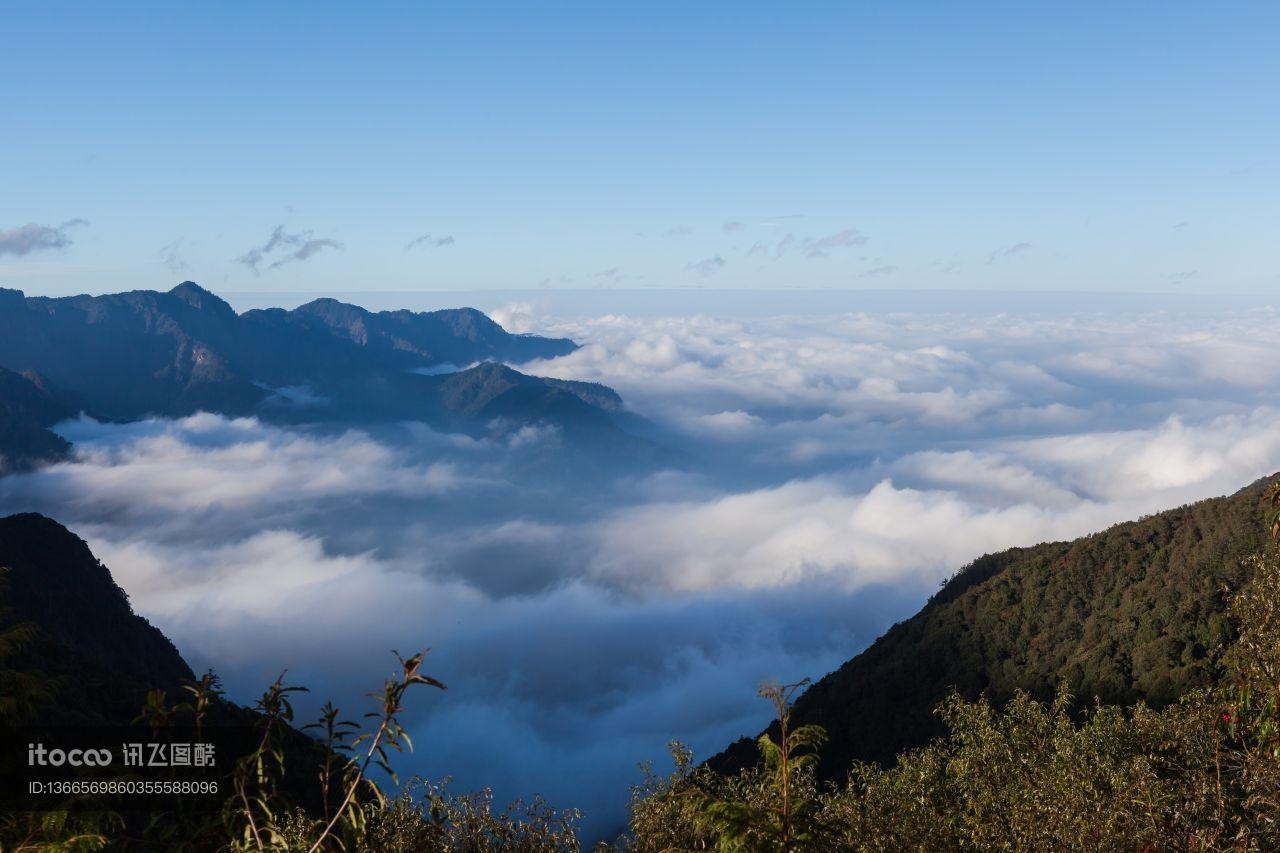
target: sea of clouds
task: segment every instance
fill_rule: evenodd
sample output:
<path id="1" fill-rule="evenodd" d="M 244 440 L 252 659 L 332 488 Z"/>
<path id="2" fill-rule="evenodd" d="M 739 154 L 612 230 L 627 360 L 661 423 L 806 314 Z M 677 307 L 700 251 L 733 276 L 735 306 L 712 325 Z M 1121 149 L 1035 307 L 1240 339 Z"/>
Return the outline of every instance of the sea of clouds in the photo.
<path id="1" fill-rule="evenodd" d="M 428 667 L 450 690 L 412 697 L 410 720 L 417 751 L 399 764 L 403 775 L 453 776 L 460 787 L 493 786 L 502 799 L 539 794 L 588 812 L 593 833 L 619 828 L 638 761 L 662 758 L 667 740 L 678 736 L 704 758 L 768 719 L 753 690 L 762 678 L 821 677 L 917 608 L 944 579 L 983 552 L 1082 535 L 1125 520 L 1238 488 L 1280 468 L 1280 325 L 1271 309 L 1213 316 L 1167 313 L 853 313 L 720 319 L 708 316 L 559 316 L 512 303 L 492 312 L 509 330 L 571 336 L 585 345 L 576 353 L 521 368 L 537 374 L 602 382 L 619 390 L 651 438 L 676 452 L 662 470 L 574 471 L 555 430 L 531 429 L 502 440 L 476 440 L 409 424 L 357 430 L 308 429 L 207 414 L 118 425 L 79 419 L 59 427 L 76 448 L 73 460 L 0 481 L 0 511 L 44 511 L 86 538 L 140 611 L 172 638 L 195 668 L 215 667 L 235 700 L 248 701 L 286 666 L 289 680 L 312 687 L 304 709 L 331 697 L 353 710 L 394 664 L 389 651 L 432 647 Z"/>

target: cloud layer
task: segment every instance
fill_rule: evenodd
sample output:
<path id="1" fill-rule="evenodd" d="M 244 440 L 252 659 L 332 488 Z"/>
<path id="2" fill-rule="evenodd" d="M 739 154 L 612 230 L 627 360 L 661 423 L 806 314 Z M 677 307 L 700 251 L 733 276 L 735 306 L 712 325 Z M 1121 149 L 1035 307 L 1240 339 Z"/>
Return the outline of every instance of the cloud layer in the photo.
<path id="1" fill-rule="evenodd" d="M 0 481 L 0 509 L 47 511 L 87 537 L 142 611 L 171 636 L 196 666 L 215 665 L 242 701 L 285 668 L 324 697 L 352 707 L 385 667 L 389 650 L 432 646 L 431 669 L 452 688 L 412 711 L 416 752 L 404 769 L 495 787 L 501 796 L 543 794 L 589 811 L 599 832 L 618 826 L 636 761 L 660 757 L 666 740 L 679 735 L 704 755 L 764 722 L 752 689 L 760 678 L 820 677 L 916 608 L 942 579 L 983 552 L 1083 534 L 1119 521 L 1236 488 L 1280 466 L 1280 329 L 1271 314 L 1210 319 L 1169 316 L 852 315 L 728 320 L 700 317 L 563 319 L 511 305 L 494 313 L 509 329 L 571 335 L 587 345 L 570 355 L 529 367 L 535 373 L 610 383 L 687 462 L 663 471 L 568 475 L 559 438 L 536 431 L 501 442 L 479 441 L 408 424 L 371 431 L 321 431 L 206 415 L 117 426 L 77 420 L 60 427 L 78 448 L 72 461 Z"/>

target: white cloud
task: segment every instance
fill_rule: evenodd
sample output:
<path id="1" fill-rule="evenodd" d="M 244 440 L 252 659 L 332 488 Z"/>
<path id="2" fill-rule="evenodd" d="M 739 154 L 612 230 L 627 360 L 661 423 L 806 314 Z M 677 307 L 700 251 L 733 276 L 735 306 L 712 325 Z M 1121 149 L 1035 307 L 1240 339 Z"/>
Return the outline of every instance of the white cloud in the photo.
<path id="1" fill-rule="evenodd" d="M 129 514 L 142 515 L 216 509 L 254 512 L 279 504 L 283 495 L 296 502 L 314 501 L 334 496 L 441 493 L 457 486 L 462 479 L 451 464 L 414 465 L 393 448 L 355 430 L 332 436 L 311 435 L 265 424 L 255 418 L 230 419 L 203 413 L 173 421 L 152 419 L 121 426 L 104 425 L 87 418 L 60 426 L 60 432 L 74 443 L 73 458 L 42 470 L 39 479 L 41 488 L 54 493 L 58 502 L 69 508 L 104 502 L 125 507 Z M 0 490 L 21 489 L 29 480 L 0 481 Z"/>
<path id="2" fill-rule="evenodd" d="M 699 416 L 696 422 L 710 432 L 722 437 L 747 433 L 765 425 L 765 421 L 740 409 Z"/>
<path id="3" fill-rule="evenodd" d="M 508 332 L 519 334 L 527 333 L 533 330 L 538 320 L 539 315 L 534 305 L 528 302 L 513 302 L 489 312 L 490 317 Z"/>
<path id="4" fill-rule="evenodd" d="M 495 783 L 504 797 L 540 792 L 617 820 L 636 760 L 658 756 L 669 736 L 687 737 L 705 752 L 756 728 L 764 716 L 751 691 L 759 677 L 820 676 L 918 605 L 940 580 L 983 552 L 1084 534 L 1123 520 L 1236 488 L 1280 466 L 1280 330 L 1271 314 L 1210 319 L 1169 316 L 845 315 L 731 320 L 701 316 L 556 318 L 525 302 L 494 313 L 506 329 L 571 336 L 586 345 L 570 355 L 528 367 L 532 372 L 611 384 L 679 455 L 667 470 L 614 473 L 573 465 L 557 432 L 534 428 L 497 442 L 443 434 L 416 423 L 372 431 L 323 432 L 207 415 L 118 426 L 76 420 L 60 428 L 77 446 L 73 460 L 0 482 L 0 508 L 45 510 L 88 538 L 144 614 L 169 633 L 197 666 L 216 665 L 242 702 L 286 665 L 322 699 L 358 697 L 380 671 L 390 648 L 435 647 L 430 666 L 452 689 L 416 708 L 414 770 L 455 777 L 469 787 Z"/>
<path id="5" fill-rule="evenodd" d="M 1047 541 L 1075 538 L 1120 522 L 1212 495 L 1229 492 L 1280 468 L 1280 409 L 1263 409 L 1244 417 L 1225 416 L 1191 428 L 1175 417 L 1152 429 L 998 443 L 984 451 L 920 451 L 887 465 L 887 474 L 906 473 L 923 487 L 904 487 L 885 476 L 868 489 L 830 476 L 795 481 L 774 487 L 722 495 L 710 500 L 657 502 L 621 510 L 599 527 L 600 546 L 593 570 L 600 579 L 628 586 L 661 584 L 678 591 L 781 587 L 819 578 L 854 591 L 871 583 L 934 583 L 982 554 Z"/>
<path id="6" fill-rule="evenodd" d="M 61 249 L 70 246 L 73 241 L 68 231 L 73 228 L 89 225 L 85 220 L 76 218 L 55 226 L 31 223 L 21 226 L 0 230 L 0 255 L 10 254 L 21 257 L 36 251 Z"/>
<path id="7" fill-rule="evenodd" d="M 882 442 L 885 425 L 941 438 L 940 429 L 958 429 L 973 435 L 1029 430 L 1044 433 L 1150 425 L 1173 413 L 1203 416 L 1253 402 L 1280 401 L 1280 331 L 1271 315 L 1205 320 L 1161 316 L 1115 318 L 1081 314 L 1067 317 L 894 315 L 845 314 L 840 316 L 722 320 L 705 317 L 645 318 L 614 316 L 572 321 L 526 316 L 526 326 L 584 341 L 586 346 L 568 356 L 528 366 L 534 372 L 606 383 L 618 389 L 635 408 L 678 429 L 696 430 L 700 419 L 724 411 L 740 411 L 778 424 L 777 434 L 816 433 L 802 438 L 825 438 L 830 433 Z"/>

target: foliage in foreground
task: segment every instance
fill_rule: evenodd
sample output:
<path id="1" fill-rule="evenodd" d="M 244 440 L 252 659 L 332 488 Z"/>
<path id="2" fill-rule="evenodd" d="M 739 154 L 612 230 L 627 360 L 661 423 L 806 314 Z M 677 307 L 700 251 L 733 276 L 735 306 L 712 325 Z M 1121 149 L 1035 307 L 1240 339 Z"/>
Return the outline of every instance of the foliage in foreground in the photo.
<path id="1" fill-rule="evenodd" d="M 291 694 L 306 690 L 277 679 L 256 703 L 258 738 L 256 746 L 235 767 L 232 793 L 219 814 L 209 815 L 174 810 L 137 825 L 137 817 L 89 808 L 66 811 L 0 814 L 0 851 L 86 851 L 106 849 L 221 851 L 368 851 L 374 853 L 484 853 L 499 850 L 527 853 L 578 853 L 577 825 L 580 815 L 574 810 L 556 811 L 540 799 L 495 809 L 491 791 L 461 795 L 416 778 L 389 796 L 370 774 L 375 767 L 397 781 L 390 765 L 392 754 L 413 748 L 400 720 L 406 693 L 418 684 L 444 689 L 444 685 L 421 671 L 425 652 L 399 659 L 399 669 L 375 695 L 377 707 L 365 715 L 365 725 L 343 719 L 335 707 L 325 704 L 318 722 L 303 728 L 319 730 L 323 759 L 317 763 L 318 809 L 308 812 L 292 800 L 286 778 L 287 737 L 295 720 Z M 136 721 L 160 728 L 188 720 L 199 730 L 207 711 L 222 695 L 216 676 L 210 672 L 185 688 L 188 700 L 170 705 L 162 691 L 153 691 Z M 0 640 L 19 640 L 16 634 L 0 634 Z"/>
<path id="2" fill-rule="evenodd" d="M 949 733 L 926 747 L 902 754 L 894 768 L 859 763 L 839 788 L 817 783 L 813 768 L 825 734 L 816 726 L 792 726 L 790 699 L 803 684 L 761 687 L 779 717 L 779 737 L 761 736 L 761 765 L 727 777 L 695 765 L 688 749 L 673 743 L 676 770 L 665 778 L 649 772 L 633 791 L 629 831 L 614 849 L 631 853 L 713 850 L 734 851 L 1093 849 L 1280 850 L 1280 567 L 1274 554 L 1252 560 L 1253 581 L 1231 604 L 1240 638 L 1223 653 L 1220 686 L 1186 696 L 1180 703 L 1158 712 L 1140 704 L 1127 710 L 1102 704 L 1080 712 L 1064 684 L 1050 704 L 1020 694 L 1000 712 L 983 699 L 972 703 L 953 695 L 937 709 Z M 289 686 L 277 680 L 259 702 L 262 743 L 239 767 L 235 793 L 218 822 L 168 827 L 175 849 L 347 851 L 578 853 L 577 812 L 554 810 L 541 801 L 496 809 L 490 792 L 459 794 L 417 779 L 389 797 L 368 775 L 369 766 L 388 767 L 389 753 L 411 746 L 398 721 L 404 695 L 415 684 L 441 685 L 420 672 L 422 655 L 414 655 L 385 686 L 368 725 L 360 727 L 326 706 L 318 724 L 327 755 L 320 771 L 321 813 L 308 813 L 289 801 L 277 785 L 285 768 L 279 733 L 293 721 Z M 114 814 L 69 817 L 55 814 L 6 817 L 0 830 L 21 843 L 5 849 L 90 850 L 129 845 L 130 833 Z M 190 687 L 191 701 L 168 709 L 160 696 L 151 698 L 143 716 L 153 722 L 206 707 L 217 683 L 208 677 Z"/>
<path id="3" fill-rule="evenodd" d="M 1280 850 L 1280 567 L 1274 555 L 1252 560 L 1253 582 L 1232 601 L 1240 638 L 1222 654 L 1223 676 L 1217 688 L 1192 694 L 1163 711 L 1100 705 L 1079 713 L 1065 684 L 1047 705 L 1020 694 L 1002 710 L 952 696 L 937 709 L 950 734 L 925 747 L 904 753 L 893 768 L 856 764 L 842 787 L 823 786 L 815 780 L 814 765 L 825 736 L 819 727 L 791 725 L 791 697 L 804 684 L 761 687 L 779 717 L 778 738 L 761 736 L 761 765 L 727 777 L 695 765 L 687 748 L 673 743 L 676 768 L 667 778 L 649 772 L 633 792 L 629 832 L 615 849 L 637 853 L 665 851 L 1020 850 L 1126 849 Z M 258 702 L 262 742 L 239 766 L 235 791 L 219 822 L 168 826 L 174 845 L 190 849 L 468 853 L 508 850 L 523 853 L 578 853 L 577 812 L 554 810 L 541 801 L 496 809 L 490 791 L 462 795 L 417 779 L 390 797 L 367 775 L 371 765 L 388 769 L 390 753 L 411 746 L 398 721 L 406 691 L 416 685 L 444 686 L 420 672 L 423 655 L 414 655 L 384 687 L 365 727 L 343 719 L 327 705 L 318 724 L 327 755 L 320 772 L 322 812 L 312 815 L 288 801 L 279 788 L 285 761 L 279 735 L 293 720 L 289 686 L 277 680 Z M 115 815 L 65 816 L 8 816 L 1 827 L 18 849 L 88 850 L 129 845 L 130 832 Z M 191 701 L 170 708 L 153 696 L 142 716 L 154 723 L 207 707 L 217 682 L 208 676 L 190 687 Z"/>
<path id="4" fill-rule="evenodd" d="M 967 702 L 953 695 L 938 710 L 950 734 L 925 747 L 902 754 L 892 769 L 857 764 L 841 788 L 817 785 L 810 764 L 800 763 L 784 774 L 771 758 L 783 745 L 763 742 L 765 765 L 727 778 L 693 764 L 689 751 L 675 744 L 676 771 L 668 778 L 648 777 L 633 793 L 628 850 L 638 853 L 679 850 L 768 851 L 883 850 L 1054 850 L 1103 849 L 1280 850 L 1280 569 L 1274 557 L 1253 559 L 1254 582 L 1234 599 L 1232 611 L 1241 635 L 1223 657 L 1224 676 L 1217 688 L 1188 695 L 1181 702 L 1158 713 L 1140 704 L 1128 710 L 1103 705 L 1073 715 L 1073 700 L 1064 684 L 1050 704 L 1040 704 L 1021 693 L 1001 712 L 985 701 Z M 788 810 L 798 810 L 805 830 L 786 837 L 777 830 Z M 791 709 L 779 709 L 784 733 Z"/>

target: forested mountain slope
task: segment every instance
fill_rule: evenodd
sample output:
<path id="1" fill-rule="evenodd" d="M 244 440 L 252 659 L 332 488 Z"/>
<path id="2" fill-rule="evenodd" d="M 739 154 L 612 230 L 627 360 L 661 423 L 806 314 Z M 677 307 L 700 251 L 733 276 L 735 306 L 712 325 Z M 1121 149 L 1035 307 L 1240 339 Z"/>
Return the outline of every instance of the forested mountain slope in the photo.
<path id="1" fill-rule="evenodd" d="M 102 722 L 127 723 L 139 712 L 148 689 L 160 688 L 177 697 L 183 684 L 194 676 L 174 645 L 144 618 L 134 613 L 125 594 L 82 539 L 51 519 L 32 512 L 0 518 L 0 613 L 4 613 L 0 629 L 24 623 L 36 626 L 35 639 L 10 665 L 43 673 L 56 688 L 55 694 L 37 708 L 36 718 L 44 722 L 87 724 Z"/>
<path id="2" fill-rule="evenodd" d="M 1264 548 L 1268 481 L 1262 480 L 1232 494 L 1167 511 L 1076 540 L 1014 549 L 982 557 L 953 577 L 915 616 L 893 627 L 870 647 L 812 686 L 795 703 L 796 724 L 822 724 L 831 736 L 819 766 L 822 776 L 840 780 L 856 759 L 890 763 L 902 750 L 922 745 L 945 731 L 934 710 L 954 687 L 966 699 L 987 697 L 999 708 L 1020 689 L 1048 701 L 1062 679 L 1080 700 L 1125 705 L 1141 700 L 1157 707 L 1173 702 L 1186 691 L 1215 681 L 1215 650 L 1232 638 L 1226 611 L 1228 592 L 1246 582 L 1248 569 L 1240 558 Z M 756 743 L 743 739 L 709 762 L 716 769 L 730 769 L 756 761 Z"/>

